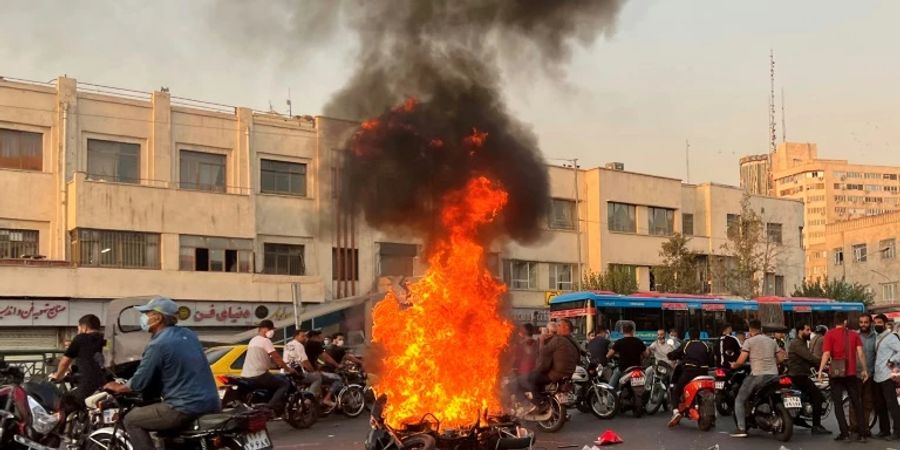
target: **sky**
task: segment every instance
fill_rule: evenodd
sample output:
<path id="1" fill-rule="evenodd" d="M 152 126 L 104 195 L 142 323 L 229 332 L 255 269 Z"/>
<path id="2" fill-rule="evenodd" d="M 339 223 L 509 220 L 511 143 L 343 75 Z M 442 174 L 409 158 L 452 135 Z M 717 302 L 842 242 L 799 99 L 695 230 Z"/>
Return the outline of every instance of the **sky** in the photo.
<path id="1" fill-rule="evenodd" d="M 775 50 L 778 139 L 782 140 L 781 89 L 784 93 L 787 141 L 818 143 L 820 157 L 875 164 L 900 165 L 900 60 L 898 56 L 900 1 L 760 0 L 738 2 L 715 0 L 626 0 L 613 33 L 579 49 L 564 69 L 565 80 L 549 79 L 540 72 L 504 71 L 505 98 L 516 118 L 532 126 L 547 160 L 578 158 L 582 168 L 623 161 L 627 170 L 686 179 L 685 141 L 690 141 L 690 181 L 738 184 L 739 156 L 768 150 L 769 50 Z M 294 114 L 316 115 L 352 73 L 355 59 L 355 38 L 350 32 L 321 37 L 313 26 L 259 45 L 269 24 L 285 19 L 265 12 L 238 25 L 221 21 L 217 12 L 230 2 L 209 0 L 182 1 L 90 0 L 75 2 L 36 0 L 6 0 L 0 19 L 0 75 L 46 81 L 64 74 L 80 81 L 148 91 L 168 87 L 173 95 L 227 104 L 287 111 L 285 101 L 290 90 Z"/>

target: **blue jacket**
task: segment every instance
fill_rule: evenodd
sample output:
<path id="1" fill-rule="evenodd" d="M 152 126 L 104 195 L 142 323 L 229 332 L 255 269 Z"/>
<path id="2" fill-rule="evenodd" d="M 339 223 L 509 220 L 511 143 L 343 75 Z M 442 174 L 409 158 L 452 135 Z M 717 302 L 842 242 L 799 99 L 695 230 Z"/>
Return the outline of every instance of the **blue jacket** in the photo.
<path id="1" fill-rule="evenodd" d="M 198 415 L 220 411 L 220 401 L 212 373 L 202 347 L 195 333 L 189 329 L 172 325 L 153 335 L 143 354 L 142 359 L 134 375 L 128 383 L 131 390 L 141 392 L 159 390 L 164 402 L 179 412 L 191 415 Z"/>

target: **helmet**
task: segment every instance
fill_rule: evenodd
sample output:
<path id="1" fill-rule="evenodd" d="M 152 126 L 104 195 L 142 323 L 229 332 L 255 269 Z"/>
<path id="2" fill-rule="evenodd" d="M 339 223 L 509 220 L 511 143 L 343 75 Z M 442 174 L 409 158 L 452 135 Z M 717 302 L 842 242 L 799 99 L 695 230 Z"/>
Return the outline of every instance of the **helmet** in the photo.
<path id="1" fill-rule="evenodd" d="M 589 378 L 587 370 L 581 366 L 577 366 L 571 378 L 573 382 L 577 383 L 584 382 L 588 382 Z"/>

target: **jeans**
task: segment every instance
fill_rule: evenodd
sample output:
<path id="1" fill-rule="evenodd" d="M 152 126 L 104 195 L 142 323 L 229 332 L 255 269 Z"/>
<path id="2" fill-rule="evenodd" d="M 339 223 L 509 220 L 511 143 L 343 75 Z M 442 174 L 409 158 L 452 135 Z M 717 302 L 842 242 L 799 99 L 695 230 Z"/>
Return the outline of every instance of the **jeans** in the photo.
<path id="1" fill-rule="evenodd" d="M 768 382 L 778 377 L 777 375 L 749 375 L 743 382 L 735 400 L 734 411 L 738 429 L 746 431 L 746 414 L 747 402 L 753 392 Z"/>
<path id="2" fill-rule="evenodd" d="M 622 373 L 620 368 L 616 367 L 612 372 L 611 376 L 610 377 L 609 384 L 614 388 L 612 389 L 617 389 L 619 384 L 619 380 L 622 376 Z"/>
<path id="3" fill-rule="evenodd" d="M 836 377 L 830 379 L 831 393 L 833 404 L 841 435 L 849 435 L 849 428 L 842 404 L 843 393 L 846 391 L 848 395 L 851 407 L 855 414 L 857 423 L 865 423 L 864 412 L 862 408 L 861 387 L 860 380 L 854 376 Z"/>
<path id="4" fill-rule="evenodd" d="M 133 408 L 124 418 L 124 427 L 134 450 L 155 450 L 155 446 L 149 432 L 154 431 L 161 431 L 181 428 L 188 424 L 194 417 L 176 410 L 164 403 L 157 403 L 152 405 Z"/>
<path id="5" fill-rule="evenodd" d="M 821 426 L 822 406 L 825 399 L 821 391 L 815 384 L 813 380 L 808 376 L 799 375 L 801 376 L 792 376 L 791 379 L 794 386 L 800 391 L 808 396 L 812 405 L 813 412 L 812 425 L 815 427 Z"/>
<path id="6" fill-rule="evenodd" d="M 881 433 L 887 433 L 893 431 L 894 436 L 900 435 L 900 404 L 898 404 L 896 390 L 897 385 L 893 380 L 890 379 L 876 384 L 886 407 L 886 414 L 889 412 L 890 417 L 893 422 L 893 428 L 891 428 L 891 424 L 887 422 L 882 422 L 881 429 Z"/>
<path id="7" fill-rule="evenodd" d="M 332 383 L 329 392 L 332 396 L 336 396 L 339 391 L 343 388 L 342 378 L 338 375 L 334 373 L 328 372 L 321 372 L 322 379 L 330 380 Z"/>
<path id="8" fill-rule="evenodd" d="M 316 396 L 318 397 L 321 396 L 321 388 L 323 380 L 321 372 L 302 372 L 299 376 L 302 383 L 310 385 L 309 386 L 308 390 Z"/>
<path id="9" fill-rule="evenodd" d="M 274 411 L 282 411 L 284 408 L 284 399 L 290 387 L 289 381 L 282 376 L 267 372 L 256 377 L 248 378 L 256 389 L 263 389 L 271 392 L 271 397 L 268 403 L 268 407 Z"/>

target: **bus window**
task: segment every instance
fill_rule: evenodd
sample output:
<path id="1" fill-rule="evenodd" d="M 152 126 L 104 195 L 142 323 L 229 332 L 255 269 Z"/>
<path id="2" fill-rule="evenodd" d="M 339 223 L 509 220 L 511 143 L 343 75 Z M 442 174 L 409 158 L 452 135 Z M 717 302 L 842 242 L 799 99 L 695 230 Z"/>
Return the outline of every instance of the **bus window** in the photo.
<path id="1" fill-rule="evenodd" d="M 663 328 L 668 332 L 674 328 L 678 333 L 679 339 L 683 339 L 687 331 L 692 325 L 691 314 L 692 316 L 693 311 L 676 310 L 664 310 L 662 316 Z M 695 316 L 694 322 L 698 321 L 699 317 Z"/>
<path id="2" fill-rule="evenodd" d="M 623 320 L 630 320 L 634 322 L 636 327 L 635 334 L 638 337 L 645 340 L 650 340 L 655 339 L 656 334 L 661 322 L 661 315 L 662 311 L 658 309 L 644 308 L 626 308 L 622 310 Z"/>
<path id="3" fill-rule="evenodd" d="M 702 319 L 700 323 L 700 328 L 701 334 L 706 333 L 707 338 L 714 338 L 720 335 L 722 326 L 726 320 L 726 311 L 702 311 Z"/>

